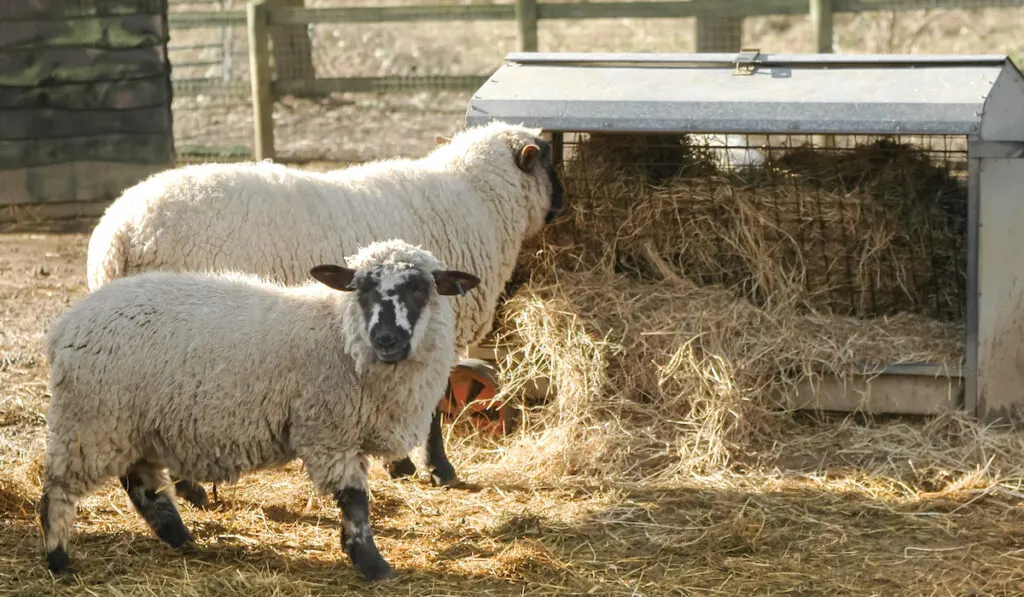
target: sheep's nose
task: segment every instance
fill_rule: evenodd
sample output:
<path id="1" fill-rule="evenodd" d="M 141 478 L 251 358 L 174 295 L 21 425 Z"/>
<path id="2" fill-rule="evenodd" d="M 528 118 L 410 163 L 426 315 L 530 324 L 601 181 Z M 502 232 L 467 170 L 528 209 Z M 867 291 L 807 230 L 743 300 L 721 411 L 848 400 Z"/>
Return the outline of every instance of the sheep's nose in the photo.
<path id="1" fill-rule="evenodd" d="M 393 348 L 398 344 L 399 340 L 397 335 L 388 331 L 381 331 L 377 336 L 375 342 L 381 348 L 386 350 Z"/>

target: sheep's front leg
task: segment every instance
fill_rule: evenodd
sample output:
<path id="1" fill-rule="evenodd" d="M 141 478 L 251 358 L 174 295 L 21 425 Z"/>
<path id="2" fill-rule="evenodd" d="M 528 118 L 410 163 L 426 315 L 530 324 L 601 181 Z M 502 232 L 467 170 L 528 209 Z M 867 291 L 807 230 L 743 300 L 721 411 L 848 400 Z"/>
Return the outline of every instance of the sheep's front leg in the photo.
<path id="1" fill-rule="evenodd" d="M 350 557 L 354 566 L 365 579 L 372 582 L 393 576 L 391 568 L 381 555 L 374 541 L 369 522 L 369 501 L 367 493 L 367 474 L 369 461 L 363 453 L 327 443 L 318 443 L 313 437 L 307 438 L 302 435 L 303 427 L 299 425 L 298 440 L 303 447 L 298 455 L 304 462 L 311 480 L 318 491 L 333 494 L 342 513 L 342 527 L 341 540 L 343 549 Z M 322 424 L 314 428 L 321 433 Z"/>
<path id="2" fill-rule="evenodd" d="M 369 581 L 381 580 L 394 576 L 391 567 L 382 557 L 374 541 L 369 522 L 369 503 L 366 491 L 363 487 L 349 486 L 336 490 L 334 496 L 342 512 L 342 543 L 344 551 L 348 554 L 357 570 Z"/>

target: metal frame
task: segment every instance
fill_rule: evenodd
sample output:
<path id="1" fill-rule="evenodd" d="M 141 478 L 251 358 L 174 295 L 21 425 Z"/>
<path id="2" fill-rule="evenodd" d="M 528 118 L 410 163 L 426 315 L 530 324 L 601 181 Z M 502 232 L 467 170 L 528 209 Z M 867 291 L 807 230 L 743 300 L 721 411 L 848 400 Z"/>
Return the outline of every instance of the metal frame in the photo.
<path id="1" fill-rule="evenodd" d="M 932 364 L 892 366 L 863 372 L 868 377 L 946 377 L 962 391 L 958 406 L 988 422 L 1014 422 L 1024 417 L 1024 364 L 1014 368 L 1012 359 L 1024 353 L 1024 283 L 1018 292 L 1015 281 L 1024 281 L 1024 264 L 994 254 L 1024 244 L 1024 234 L 1016 233 L 1005 219 L 1014 215 L 1024 177 L 1024 76 L 1005 55 L 904 55 L 766 54 L 746 49 L 737 54 L 513 53 L 468 102 L 466 117 L 467 127 L 499 120 L 541 128 L 554 144 L 556 157 L 561 155 L 564 132 L 898 135 L 962 135 L 967 138 L 968 204 L 964 362 L 958 372 Z M 992 210 L 997 221 L 982 238 L 983 214 Z M 983 172 L 1001 171 L 987 175 L 989 187 L 982 189 Z M 1009 305 L 1020 306 L 1019 318 Z"/>

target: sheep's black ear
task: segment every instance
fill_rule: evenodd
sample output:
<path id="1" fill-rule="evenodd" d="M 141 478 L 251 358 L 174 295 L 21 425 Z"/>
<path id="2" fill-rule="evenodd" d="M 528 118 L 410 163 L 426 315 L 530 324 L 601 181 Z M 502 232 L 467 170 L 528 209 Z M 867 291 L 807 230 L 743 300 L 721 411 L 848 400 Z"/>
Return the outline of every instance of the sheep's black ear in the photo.
<path id="1" fill-rule="evenodd" d="M 540 156 L 540 147 L 537 145 L 532 143 L 526 145 L 521 149 L 516 157 L 516 162 L 519 168 L 525 172 L 531 172 L 536 164 Z"/>
<path id="2" fill-rule="evenodd" d="M 352 283 L 356 274 L 356 270 L 332 264 L 323 264 L 312 267 L 309 272 L 312 277 L 318 281 L 334 289 L 342 291 L 350 291 L 355 289 Z"/>
<path id="3" fill-rule="evenodd" d="M 480 283 L 480 279 L 476 276 L 471 274 L 455 270 L 436 270 L 432 272 L 435 282 L 438 294 L 447 296 L 456 295 L 463 295 L 474 288 Z"/>

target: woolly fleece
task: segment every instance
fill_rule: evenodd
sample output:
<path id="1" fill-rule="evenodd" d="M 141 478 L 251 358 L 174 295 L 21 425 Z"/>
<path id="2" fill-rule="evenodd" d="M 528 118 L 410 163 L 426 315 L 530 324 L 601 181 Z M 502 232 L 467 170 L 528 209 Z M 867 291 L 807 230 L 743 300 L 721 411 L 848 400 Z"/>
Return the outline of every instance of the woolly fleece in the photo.
<path id="1" fill-rule="evenodd" d="M 139 459 L 161 464 L 181 478 L 232 483 L 244 472 L 302 458 L 317 489 L 329 493 L 343 487 L 366 487 L 366 456 L 400 458 L 425 440 L 431 418 L 451 370 L 454 320 L 449 298 L 433 292 L 418 324 L 426 327 L 409 360 L 390 365 L 374 361 L 356 294 L 334 290 L 316 282 L 290 288 L 237 273 L 180 273 L 152 272 L 113 281 L 87 296 L 55 321 L 47 335 L 46 346 L 51 369 L 45 485 L 81 497 L 107 478 L 124 474 Z M 391 262 L 409 262 L 428 276 L 442 265 L 427 253 L 392 243 L 371 245 L 349 262 L 349 267 L 372 267 Z"/>
<path id="2" fill-rule="evenodd" d="M 388 159 L 326 173 L 309 172 L 271 163 L 217 164 L 194 165 L 159 173 L 129 189 L 109 207 L 93 233 L 88 250 L 88 284 L 93 290 L 114 278 L 148 270 L 238 270 L 290 284 L 304 280 L 311 265 L 336 261 L 363 245 L 384 238 L 400 238 L 429 250 L 450 268 L 475 273 L 482 280 L 476 292 L 454 299 L 457 355 L 490 332 L 496 301 L 512 271 L 523 240 L 540 231 L 551 202 L 551 183 L 543 166 L 525 174 L 516 164 L 514 150 L 532 142 L 539 130 L 496 122 L 462 131 L 421 159 Z"/>

